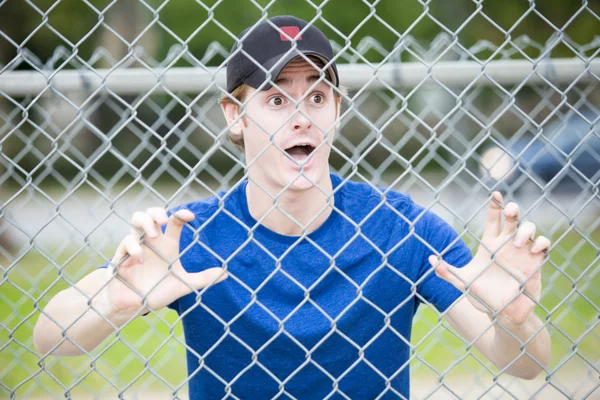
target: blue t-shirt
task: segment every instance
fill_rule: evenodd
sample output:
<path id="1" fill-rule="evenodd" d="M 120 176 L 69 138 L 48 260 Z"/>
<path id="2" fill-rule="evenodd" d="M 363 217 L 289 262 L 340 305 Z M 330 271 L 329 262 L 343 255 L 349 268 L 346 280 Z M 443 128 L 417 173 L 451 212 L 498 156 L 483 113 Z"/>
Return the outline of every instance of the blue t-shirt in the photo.
<path id="1" fill-rule="evenodd" d="M 207 289 L 200 296 L 193 292 L 168 306 L 181 314 L 187 349 L 190 400 L 219 399 L 230 393 L 241 399 L 269 399 L 281 393 L 280 399 L 297 399 L 344 398 L 339 392 L 352 399 L 372 399 L 385 392 L 388 379 L 393 390 L 405 397 L 409 397 L 409 360 L 412 319 L 420 302 L 429 302 L 442 312 L 462 294 L 451 285 L 436 276 L 427 259 L 435 251 L 443 253 L 444 261 L 461 268 L 471 260 L 471 251 L 448 224 L 432 212 L 417 205 L 406 195 L 394 192 L 383 193 L 367 184 L 348 181 L 331 174 L 335 195 L 334 210 L 319 228 L 302 238 L 278 234 L 261 225 L 250 215 L 245 192 L 247 181 L 242 182 L 230 191 L 201 201 L 180 206 L 171 211 L 185 208 L 193 212 L 197 218 L 191 223 L 196 232 L 184 227 L 181 240 L 182 264 L 187 271 L 196 272 L 212 267 L 227 266 L 229 278 Z M 397 394 L 389 390 L 383 398 L 398 398 Z"/>

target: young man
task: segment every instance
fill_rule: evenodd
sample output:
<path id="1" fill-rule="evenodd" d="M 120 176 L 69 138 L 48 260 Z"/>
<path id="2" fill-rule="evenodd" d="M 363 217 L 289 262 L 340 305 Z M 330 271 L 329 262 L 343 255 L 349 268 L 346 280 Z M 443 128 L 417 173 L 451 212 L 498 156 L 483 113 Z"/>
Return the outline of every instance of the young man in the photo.
<path id="1" fill-rule="evenodd" d="M 500 193 L 493 194 L 481 244 L 474 257 L 452 228 L 433 213 L 413 203 L 409 196 L 344 179 L 329 172 L 328 159 L 339 114 L 342 93 L 330 43 L 318 29 L 294 17 L 280 16 L 245 30 L 232 50 L 227 69 L 227 92 L 221 102 L 233 142 L 245 150 L 248 178 L 226 193 L 176 208 L 170 218 L 164 209 L 154 208 L 133 214 L 131 234 L 121 241 L 109 268 L 94 271 L 74 287 L 58 294 L 41 314 L 33 335 L 39 352 L 73 356 L 93 349 L 117 328 L 145 312 L 169 306 L 181 315 L 186 341 L 190 399 L 209 399 L 226 397 L 257 399 L 276 397 L 304 399 L 331 398 L 408 398 L 411 321 L 420 303 L 432 303 L 466 341 L 470 342 L 500 369 L 526 379 L 536 377 L 551 357 L 549 334 L 532 311 L 540 295 L 540 270 L 551 242 L 542 236 L 534 240 L 535 225 L 527 221 L 518 227 L 519 207 L 513 203 L 503 205 Z"/>

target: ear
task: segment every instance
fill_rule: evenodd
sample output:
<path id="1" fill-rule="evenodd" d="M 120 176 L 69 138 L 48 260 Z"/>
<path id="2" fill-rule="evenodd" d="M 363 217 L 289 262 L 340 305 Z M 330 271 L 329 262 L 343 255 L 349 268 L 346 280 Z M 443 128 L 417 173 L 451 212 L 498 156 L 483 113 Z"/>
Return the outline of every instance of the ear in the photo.
<path id="1" fill-rule="evenodd" d="M 340 126 L 340 120 L 339 120 L 341 112 L 341 106 L 342 96 L 340 96 L 336 98 L 337 105 L 336 103 L 336 111 L 335 128 L 335 132 L 337 132 L 339 130 Z"/>
<path id="2" fill-rule="evenodd" d="M 241 135 L 244 124 L 243 117 L 240 117 L 239 111 L 240 107 L 235 103 L 228 102 L 220 104 L 228 126 L 231 133 L 235 135 Z"/>

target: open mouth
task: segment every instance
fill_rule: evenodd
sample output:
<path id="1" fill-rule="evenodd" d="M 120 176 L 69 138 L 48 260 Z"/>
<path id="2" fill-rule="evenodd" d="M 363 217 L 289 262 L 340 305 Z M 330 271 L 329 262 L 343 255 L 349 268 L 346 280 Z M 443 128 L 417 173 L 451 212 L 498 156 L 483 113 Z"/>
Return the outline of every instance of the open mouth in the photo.
<path id="1" fill-rule="evenodd" d="M 309 155 L 316 149 L 312 146 L 307 144 L 302 145 L 297 145 L 289 148 L 285 150 L 294 160 L 299 161 L 303 161 L 307 159 Z"/>

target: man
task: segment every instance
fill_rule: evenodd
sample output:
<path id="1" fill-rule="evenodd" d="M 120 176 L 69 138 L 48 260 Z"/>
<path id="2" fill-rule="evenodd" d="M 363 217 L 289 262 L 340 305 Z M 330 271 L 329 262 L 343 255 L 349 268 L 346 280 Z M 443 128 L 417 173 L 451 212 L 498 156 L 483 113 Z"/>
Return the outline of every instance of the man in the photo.
<path id="1" fill-rule="evenodd" d="M 131 234 L 122 241 L 108 269 L 99 269 L 55 297 L 41 315 L 33 335 L 38 351 L 71 356 L 93 349 L 116 329 L 141 314 L 167 306 L 180 313 L 186 340 L 190 399 L 213 399 L 232 395 L 238 398 L 259 399 L 276 397 L 301 399 L 342 398 L 408 397 L 411 321 L 420 303 L 432 303 L 467 342 L 471 342 L 502 371 L 527 379 L 535 377 L 549 363 L 550 337 L 540 320 L 531 312 L 540 296 L 540 269 L 551 242 L 542 236 L 534 240 L 535 225 L 529 222 L 518 225 L 519 209 L 515 203 L 504 204 L 500 193 L 493 194 L 481 244 L 474 257 L 450 226 L 433 213 L 418 206 L 406 195 L 346 180 L 329 172 L 328 159 L 339 114 L 342 93 L 330 43 L 318 29 L 294 17 L 280 16 L 245 30 L 232 50 L 227 69 L 227 95 L 220 99 L 233 142 L 245 150 L 248 178 L 228 192 L 174 209 L 170 217 L 164 209 L 154 208 L 133 214 Z"/>

